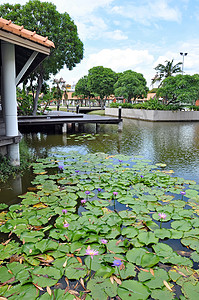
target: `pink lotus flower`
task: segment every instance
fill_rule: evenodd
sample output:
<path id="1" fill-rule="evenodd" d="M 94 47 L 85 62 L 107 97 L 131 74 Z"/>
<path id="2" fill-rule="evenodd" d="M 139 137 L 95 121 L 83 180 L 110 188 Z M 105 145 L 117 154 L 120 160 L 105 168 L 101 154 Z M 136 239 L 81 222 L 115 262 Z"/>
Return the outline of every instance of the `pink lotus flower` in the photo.
<path id="1" fill-rule="evenodd" d="M 64 227 L 67 228 L 69 227 L 69 223 L 64 223 Z"/>
<path id="2" fill-rule="evenodd" d="M 108 242 L 106 239 L 102 239 L 100 240 L 102 244 L 107 244 Z"/>
<path id="3" fill-rule="evenodd" d="M 167 215 L 164 213 L 160 213 L 158 214 L 161 219 L 165 219 Z"/>
<path id="4" fill-rule="evenodd" d="M 116 196 L 118 195 L 118 192 L 113 192 L 113 195 Z"/>
<path id="5" fill-rule="evenodd" d="M 81 202 L 83 204 L 85 204 L 87 200 L 86 199 L 82 199 Z"/>
<path id="6" fill-rule="evenodd" d="M 187 193 L 185 191 L 181 191 L 180 193 L 181 195 L 185 195 Z"/>
<path id="7" fill-rule="evenodd" d="M 65 210 L 64 208 L 62 211 L 63 214 L 66 214 L 67 212 L 66 208 Z"/>
<path id="8" fill-rule="evenodd" d="M 86 250 L 85 256 L 86 255 L 90 255 L 92 260 L 93 258 L 94 255 L 98 255 L 99 253 L 99 251 L 95 250 L 90 248 L 90 245 L 89 245 Z"/>

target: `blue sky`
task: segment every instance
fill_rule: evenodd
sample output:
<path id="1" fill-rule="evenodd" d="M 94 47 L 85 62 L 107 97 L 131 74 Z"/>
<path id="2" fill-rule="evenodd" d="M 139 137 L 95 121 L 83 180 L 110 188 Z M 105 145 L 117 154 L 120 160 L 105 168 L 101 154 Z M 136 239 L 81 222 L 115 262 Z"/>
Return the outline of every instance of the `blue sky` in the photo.
<path id="1" fill-rule="evenodd" d="M 157 72 L 153 69 L 160 63 L 164 64 L 166 60 L 170 60 L 174 59 L 174 63 L 182 62 L 182 57 L 179 52 L 188 53 L 184 60 L 184 73 L 192 75 L 199 72 L 199 0 L 95 0 L 52 0 L 47 2 L 52 2 L 57 6 L 57 10 L 61 12 L 67 12 L 74 21 L 78 28 L 79 37 L 84 44 L 84 59 L 71 71 L 64 69 L 57 74 L 56 78 L 62 77 L 70 84 L 74 84 L 83 76 L 88 74 L 88 70 L 94 66 L 101 66 L 108 67 L 116 72 L 120 72 L 131 69 L 131 70 L 142 73 L 146 79 L 148 87 L 151 88 L 151 80 Z M 1 2 L 11 4 L 18 3 L 23 4 L 27 2 L 26 0 L 9 0 Z"/>

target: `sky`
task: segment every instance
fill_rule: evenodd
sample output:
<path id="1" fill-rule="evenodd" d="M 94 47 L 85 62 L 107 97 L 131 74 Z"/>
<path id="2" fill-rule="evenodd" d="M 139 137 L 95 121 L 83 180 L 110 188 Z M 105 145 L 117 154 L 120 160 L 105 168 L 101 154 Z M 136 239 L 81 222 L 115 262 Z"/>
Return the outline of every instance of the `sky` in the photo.
<path id="1" fill-rule="evenodd" d="M 165 64 L 165 61 L 174 59 L 174 64 L 183 61 L 183 56 L 179 53 L 188 53 L 184 58 L 184 74 L 194 75 L 193 74 L 199 73 L 199 1 L 197 0 L 57 0 L 45 1 L 41 0 L 41 2 L 51 2 L 55 4 L 59 13 L 67 12 L 77 26 L 79 36 L 84 45 L 84 57 L 80 63 L 71 71 L 64 68 L 54 77 L 58 78 L 63 77 L 67 84 L 74 85 L 82 77 L 88 74 L 88 70 L 95 66 L 101 66 L 109 68 L 116 72 L 122 72 L 126 70 L 131 70 L 142 73 L 147 82 L 149 89 L 154 88 L 151 84 L 151 79 L 155 76 L 156 72 L 154 68 L 160 63 Z M 17 3 L 24 4 L 29 1 L 23 0 L 11 0 L 3 1 L 1 0 L 1 4 L 6 3 L 15 4 Z"/>

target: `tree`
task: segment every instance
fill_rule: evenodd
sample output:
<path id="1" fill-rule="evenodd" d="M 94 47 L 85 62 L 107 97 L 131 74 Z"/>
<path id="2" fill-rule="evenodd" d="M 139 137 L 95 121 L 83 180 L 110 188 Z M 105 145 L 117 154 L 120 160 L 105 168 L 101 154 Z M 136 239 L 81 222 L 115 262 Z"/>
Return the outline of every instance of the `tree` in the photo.
<path id="1" fill-rule="evenodd" d="M 62 97 L 64 92 L 62 91 L 66 88 L 65 81 L 64 82 L 63 78 L 59 78 L 61 79 L 54 79 L 53 82 L 54 88 L 53 97 L 56 99 L 57 103 L 57 111 L 59 111 L 60 105 L 60 101 L 61 103 Z"/>
<path id="2" fill-rule="evenodd" d="M 0 5 L 0 14 L 3 18 L 12 20 L 15 24 L 22 25 L 27 29 L 34 31 L 43 36 L 47 36 L 49 40 L 53 41 L 55 45 L 55 49 L 52 50 L 50 56 L 46 58 L 29 78 L 29 80 L 34 100 L 33 114 L 36 114 L 38 98 L 44 81 L 49 79 L 51 75 L 54 75 L 65 66 L 70 70 L 74 68 L 81 60 L 83 57 L 83 44 L 78 36 L 77 28 L 73 21 L 67 13 L 60 13 L 56 10 L 56 6 L 54 4 L 47 2 L 41 2 L 38 0 L 32 0 L 23 5 L 18 4 L 14 5 L 6 4 Z"/>
<path id="3" fill-rule="evenodd" d="M 91 99 L 89 98 L 93 96 L 94 96 L 91 92 L 88 86 L 88 76 L 86 75 L 79 79 L 79 80 L 75 86 L 75 93 L 74 91 L 73 95 L 78 96 L 84 99 L 87 98 Z"/>
<path id="4" fill-rule="evenodd" d="M 174 77 L 173 76 L 167 77 L 167 78 L 163 80 L 162 85 L 159 89 L 157 93 L 157 96 L 163 97 L 166 103 L 170 104 L 171 103 L 183 103 L 195 105 L 195 101 L 199 99 L 199 74 L 192 75 L 183 75 L 179 74 Z"/>
<path id="5" fill-rule="evenodd" d="M 174 74 L 181 72 L 182 72 L 182 70 L 180 66 L 182 65 L 182 62 L 180 62 L 175 65 L 173 65 L 173 59 L 170 61 L 167 60 L 165 61 L 166 65 L 160 64 L 157 65 L 159 66 L 155 67 L 155 69 L 157 72 L 155 76 L 152 80 L 152 84 L 154 84 L 156 82 L 160 82 L 160 86 L 163 79 L 173 75 Z"/>
<path id="6" fill-rule="evenodd" d="M 131 70 L 127 70 L 120 74 L 118 79 L 114 86 L 114 93 L 116 97 L 123 97 L 127 99 L 130 104 L 132 97 L 134 101 L 137 98 L 141 98 L 145 97 L 148 91 L 148 89 L 146 85 L 147 83 L 145 79 L 141 73 L 138 73 Z"/>
<path id="7" fill-rule="evenodd" d="M 91 68 L 88 72 L 88 88 L 91 92 L 92 93 L 100 97 L 101 102 L 101 106 L 104 106 L 104 100 L 105 102 L 107 97 L 114 93 L 114 85 L 117 79 L 117 73 L 115 73 L 112 69 L 108 68 L 104 68 L 103 66 L 98 66 Z"/>

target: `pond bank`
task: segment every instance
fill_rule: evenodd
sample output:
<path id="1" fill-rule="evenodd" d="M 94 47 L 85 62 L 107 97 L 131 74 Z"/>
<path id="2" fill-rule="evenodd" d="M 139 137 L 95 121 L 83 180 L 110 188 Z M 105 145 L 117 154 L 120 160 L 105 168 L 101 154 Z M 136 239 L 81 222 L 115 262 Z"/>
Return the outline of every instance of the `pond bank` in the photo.
<path id="1" fill-rule="evenodd" d="M 154 110 L 134 109 L 127 109 L 122 108 L 121 111 L 121 117 L 124 118 L 136 119 L 140 120 L 151 121 L 161 122 L 159 121 L 168 122 L 174 122 L 179 121 L 183 122 L 190 121 L 199 121 L 199 111 L 166 111 Z M 110 108 L 106 107 L 105 110 L 105 115 L 114 116 L 118 116 L 119 114 L 119 108 Z"/>

